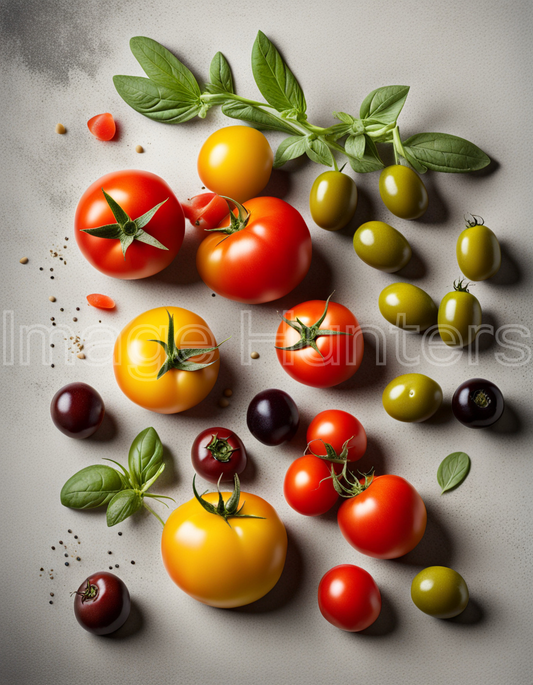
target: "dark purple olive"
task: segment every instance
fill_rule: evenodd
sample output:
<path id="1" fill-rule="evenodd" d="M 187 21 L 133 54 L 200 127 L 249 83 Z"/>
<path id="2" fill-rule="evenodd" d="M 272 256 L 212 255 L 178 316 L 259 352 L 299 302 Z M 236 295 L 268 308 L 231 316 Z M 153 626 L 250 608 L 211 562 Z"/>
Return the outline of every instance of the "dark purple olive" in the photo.
<path id="1" fill-rule="evenodd" d="M 99 393 L 89 385 L 81 382 L 75 382 L 62 387 L 53 397 L 50 408 L 51 417 L 56 427 L 63 433 L 71 438 L 84 439 L 94 434 L 102 422 L 105 411 L 104 403 Z"/>
<path id="2" fill-rule="evenodd" d="M 247 424 L 250 431 L 255 438 L 264 444 L 270 446 L 279 445 L 291 439 L 297 431 L 299 423 L 299 414 L 296 404 L 288 394 L 281 390 L 275 389 L 268 389 L 257 394 L 250 402 L 247 413 Z"/>
<path id="3" fill-rule="evenodd" d="M 456 419 L 469 428 L 482 428 L 490 426 L 497 422 L 503 414 L 504 408 L 504 398 L 498 387 L 493 383 L 487 380 L 476 378 L 463 382 L 456 390 L 452 399 L 452 410 Z"/>

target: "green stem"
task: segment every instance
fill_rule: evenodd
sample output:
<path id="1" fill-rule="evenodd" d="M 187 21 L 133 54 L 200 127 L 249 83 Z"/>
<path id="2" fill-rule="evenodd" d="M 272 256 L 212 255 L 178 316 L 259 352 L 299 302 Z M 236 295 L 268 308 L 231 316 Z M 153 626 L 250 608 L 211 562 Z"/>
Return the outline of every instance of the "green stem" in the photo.
<path id="1" fill-rule="evenodd" d="M 395 163 L 398 164 L 400 163 L 399 157 L 400 155 L 405 158 L 405 154 L 401 140 L 398 126 L 395 126 L 392 130 L 393 142 L 393 146 L 395 158 Z"/>
<path id="2" fill-rule="evenodd" d="M 158 519 L 163 526 L 164 528 L 165 524 L 163 520 L 162 520 L 160 516 L 147 505 L 143 500 L 143 504 L 146 509 Z"/>

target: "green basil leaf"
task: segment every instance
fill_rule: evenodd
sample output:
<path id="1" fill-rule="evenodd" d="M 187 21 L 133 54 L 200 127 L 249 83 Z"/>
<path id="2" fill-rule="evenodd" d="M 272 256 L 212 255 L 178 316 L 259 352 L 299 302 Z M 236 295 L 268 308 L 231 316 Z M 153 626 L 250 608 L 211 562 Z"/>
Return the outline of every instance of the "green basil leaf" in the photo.
<path id="1" fill-rule="evenodd" d="M 115 495 L 126 487 L 125 481 L 121 474 L 111 467 L 104 465 L 93 465 L 85 468 L 76 473 L 64 484 L 60 495 L 61 503 L 65 506 L 76 509 L 86 509 L 95 508 L 108 503 Z"/>
<path id="2" fill-rule="evenodd" d="M 342 112 L 333 112 L 333 117 L 334 117 L 346 124 L 350 125 L 350 126 L 354 123 L 355 119 L 350 115 L 346 113 Z"/>
<path id="3" fill-rule="evenodd" d="M 307 107 L 305 98 L 302 90 L 296 79 L 282 58 L 278 51 L 265 34 L 259 31 L 252 50 L 252 69 L 255 81 L 260 91 L 267 102 L 280 112 L 293 109 L 301 113 L 305 113 Z"/>
<path id="4" fill-rule="evenodd" d="M 351 156 L 348 157 L 351 168 L 358 173 L 367 173 L 382 169 L 384 165 L 380 157 L 375 144 L 374 141 L 366 136 L 364 136 L 365 140 L 365 151 L 363 157 L 359 160 Z"/>
<path id="5" fill-rule="evenodd" d="M 331 151 L 325 142 L 317 138 L 312 140 L 308 137 L 304 137 L 306 150 L 305 151 L 308 157 L 314 162 L 328 166 L 333 166 L 333 157 Z"/>
<path id="6" fill-rule="evenodd" d="M 227 60 L 221 52 L 217 52 L 211 62 L 209 74 L 210 74 L 210 83 L 206 85 L 206 90 L 211 93 L 235 93 L 231 70 L 230 66 Z"/>
<path id="7" fill-rule="evenodd" d="M 456 487 L 462 483 L 468 474 L 470 467 L 470 458 L 465 452 L 455 452 L 448 455 L 441 463 L 438 469 L 437 478 L 439 484 L 442 490 L 441 494 L 451 489 Z"/>
<path id="8" fill-rule="evenodd" d="M 464 173 L 481 169 L 487 166 L 490 162 L 490 158 L 479 148 L 474 144 L 457 136 L 441 133 L 419 133 L 402 142 L 406 152 L 411 155 L 429 169 L 434 171 L 454 173 Z"/>
<path id="9" fill-rule="evenodd" d="M 162 444 L 158 435 L 154 428 L 149 427 L 137 435 L 132 444 L 129 451 L 128 462 L 128 466 L 132 479 L 133 484 L 140 487 L 152 478 L 158 470 L 163 462 L 163 449 Z"/>
<path id="10" fill-rule="evenodd" d="M 181 100 L 197 101 L 201 93 L 199 86 L 192 72 L 186 67 L 171 53 L 156 41 L 146 37 L 131 37 L 130 47 L 133 54 L 149 78 L 156 84 L 174 91 Z"/>
<path id="11" fill-rule="evenodd" d="M 288 161 L 306 153 L 306 145 L 305 136 L 289 136 L 281 142 L 277 149 L 273 164 L 274 168 L 278 168 L 284 165 Z"/>
<path id="12" fill-rule="evenodd" d="M 345 145 L 345 149 L 347 154 L 356 159 L 361 160 L 364 154 L 366 146 L 366 141 L 364 135 L 350 135 L 346 140 Z"/>
<path id="13" fill-rule="evenodd" d="M 411 152 L 403 148 L 403 153 L 404 151 L 405 158 L 409 163 L 418 173 L 422 174 L 427 172 L 427 167 L 414 157 Z"/>
<path id="14" fill-rule="evenodd" d="M 275 130 L 293 134 L 295 129 L 282 119 L 259 108 L 248 104 L 236 101 L 227 103 L 222 106 L 222 111 L 226 116 L 252 123 L 256 128 L 264 130 Z"/>
<path id="15" fill-rule="evenodd" d="M 201 110 L 201 101 L 195 102 L 180 99 L 173 90 L 158 85 L 149 79 L 130 76 L 118 75 L 113 77 L 115 88 L 124 101 L 136 111 L 153 120 L 175 124 L 185 122 L 197 115 Z"/>
<path id="16" fill-rule="evenodd" d="M 130 489 L 119 492 L 113 497 L 109 503 L 106 514 L 107 526 L 110 527 L 116 525 L 135 513 L 141 508 L 143 499 L 141 495 L 133 490 Z"/>
<path id="17" fill-rule="evenodd" d="M 377 89 L 373 91 L 366 97 L 361 106 L 360 111 L 360 119 L 371 119 L 386 124 L 395 123 L 402 109 L 409 91 L 409 86 L 385 86 Z"/>

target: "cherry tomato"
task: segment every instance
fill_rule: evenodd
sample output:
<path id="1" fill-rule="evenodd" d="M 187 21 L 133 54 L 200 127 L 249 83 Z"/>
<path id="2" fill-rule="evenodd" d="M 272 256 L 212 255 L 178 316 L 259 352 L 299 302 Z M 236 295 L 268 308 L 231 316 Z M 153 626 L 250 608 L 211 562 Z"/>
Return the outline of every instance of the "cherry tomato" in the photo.
<path id="1" fill-rule="evenodd" d="M 86 123 L 92 135 L 101 141 L 109 141 L 115 136 L 116 130 L 116 125 L 113 116 L 109 113 L 103 113 L 105 114 L 100 114 L 93 117 Z"/>
<path id="2" fill-rule="evenodd" d="M 412 373 L 399 376 L 392 380 L 386 387 L 382 395 L 383 407 L 390 416 L 398 421 L 419 423 L 428 419 L 441 407 L 443 399 L 442 389 L 438 383 L 424 374 Z"/>
<path id="3" fill-rule="evenodd" d="M 124 582 L 114 574 L 103 571 L 90 575 L 80 586 L 75 594 L 74 605 L 74 613 L 79 624 L 90 633 L 97 635 L 105 635 L 115 632 L 125 623 L 130 613 L 131 605 L 129 592 Z"/>
<path id="4" fill-rule="evenodd" d="M 422 289 L 409 283 L 399 282 L 390 285 L 383 289 L 379 296 L 379 309 L 384 318 L 390 323 L 402 329 L 413 330 L 421 333 L 437 322 L 437 307 L 429 295 Z"/>
<path id="5" fill-rule="evenodd" d="M 198 173 L 204 185 L 217 194 L 229 197 L 242 203 L 258 195 L 267 185 L 272 171 L 273 153 L 267 140 L 261 132 L 248 126 L 231 126 L 222 128 L 210 135 L 201 148 L 198 159 Z"/>
<path id="6" fill-rule="evenodd" d="M 452 410 L 456 419 L 466 426 L 472 428 L 482 428 L 490 426 L 497 422 L 502 416 L 505 405 L 503 396 L 499 388 L 492 381 L 476 378 L 464 382 L 455 390 L 452 400 Z"/>
<path id="7" fill-rule="evenodd" d="M 369 486 L 359 494 L 343 502 L 338 512 L 338 523 L 343 536 L 358 551 L 374 558 L 390 559 L 402 556 L 411 551 L 421 540 L 425 531 L 427 519 L 426 508 L 422 499 L 414 487 L 404 479 L 394 474 L 374 477 Z"/>
<path id="8" fill-rule="evenodd" d="M 464 286 L 462 281 L 454 282 L 454 291 L 447 294 L 440 303 L 438 311 L 438 323 L 439 333 L 443 341 L 450 347 L 463 348 L 471 344 L 477 336 L 482 322 L 482 308 L 477 298 L 468 291 L 468 284 Z"/>
<path id="9" fill-rule="evenodd" d="M 240 439 L 234 432 L 222 427 L 207 428 L 199 434 L 194 441 L 191 450 L 192 463 L 196 473 L 206 480 L 217 484 L 219 478 L 223 481 L 232 481 L 235 474 L 241 474 L 247 464 L 247 455 L 244 445 Z"/>
<path id="10" fill-rule="evenodd" d="M 296 433 L 299 423 L 299 412 L 294 400 L 284 391 L 276 389 L 270 389 L 259 392 L 250 402 L 247 412 L 247 426 L 254 437 L 265 445 L 276 446 L 290 440 Z"/>
<path id="11" fill-rule="evenodd" d="M 64 386 L 56 392 L 52 400 L 50 408 L 51 417 L 55 426 L 63 433 L 71 438 L 84 439 L 94 434 L 102 423 L 105 412 L 104 403 L 99 393 L 87 383 L 75 382 Z"/>
<path id="12" fill-rule="evenodd" d="M 276 350 L 279 362 L 287 373 L 294 379 L 303 384 L 319 388 L 332 387 L 350 378 L 358 369 L 362 360 L 364 348 L 363 335 L 356 318 L 346 307 L 338 303 L 331 303 L 327 300 L 313 300 L 297 305 L 286 312 L 276 334 Z"/>
<path id="13" fill-rule="evenodd" d="M 105 295 L 99 294 L 91 294 L 86 297 L 89 304 L 93 307 L 103 309 L 111 309 L 115 308 L 115 303 L 113 299 Z"/>
<path id="14" fill-rule="evenodd" d="M 492 277 L 499 271 L 501 264 L 501 249 L 497 237 L 491 229 L 483 225 L 483 219 L 473 216 L 467 223 L 467 227 L 460 235 L 457 241 L 456 250 L 458 265 L 464 275 L 471 281 L 482 281 Z"/>
<path id="15" fill-rule="evenodd" d="M 373 268 L 389 273 L 393 273 L 403 268 L 411 260 L 412 252 L 409 242 L 403 235 L 390 225 L 380 221 L 370 221 L 363 224 L 358 228 L 353 237 L 354 250 L 361 260 Z"/>
<path id="16" fill-rule="evenodd" d="M 212 232 L 202 241 L 197 252 L 196 263 L 199 275 L 210 289 L 226 298 L 249 304 L 263 303 L 275 300 L 287 294 L 301 282 L 307 273 L 311 262 L 312 246 L 310 233 L 303 219 L 297 210 L 281 199 L 269 197 L 259 197 L 246 202 L 243 208 L 239 208 L 238 226 L 230 226 L 229 216 L 219 227 L 221 231 Z"/>
<path id="17" fill-rule="evenodd" d="M 344 444 L 348 441 L 347 461 L 354 462 L 358 460 L 365 454 L 367 446 L 367 438 L 365 430 L 359 420 L 349 413 L 342 410 L 326 410 L 319 413 L 310 424 L 307 431 L 307 442 L 314 454 L 326 455 L 327 453 L 324 443 L 330 444 L 339 456 L 342 452 Z M 340 471 L 342 465 L 337 465 L 336 471 Z"/>
<path id="18" fill-rule="evenodd" d="M 357 188 L 352 178 L 342 172 L 331 170 L 320 174 L 314 182 L 310 192 L 310 210 L 313 220 L 319 227 L 331 231 L 339 230 L 348 224 L 355 214 L 358 198 Z"/>
<path id="19" fill-rule="evenodd" d="M 312 455 L 305 455 L 292 462 L 287 471 L 284 482 L 284 495 L 288 504 L 299 513 L 308 516 L 317 516 L 325 513 L 331 509 L 338 499 L 331 477 L 331 467 L 328 462 Z"/>
<path id="20" fill-rule="evenodd" d="M 461 575 L 452 569 L 441 566 L 433 566 L 425 569 L 418 573 L 412 581 L 411 590 L 411 596 L 414 603 L 421 611 L 436 618 L 445 619 L 454 617 L 463 612 L 469 602 L 469 594 L 467 585 Z"/>
<path id="21" fill-rule="evenodd" d="M 367 628 L 376 621 L 381 611 L 381 595 L 378 587 L 371 575 L 363 569 L 354 565 L 342 564 L 332 568 L 321 579 L 318 590 L 318 606 L 325 619 L 338 628 L 350 632 L 359 632 Z"/>
<path id="22" fill-rule="evenodd" d="M 78 204 L 75 217 L 75 238 L 82 253 L 92 266 L 108 276 L 124 279 L 136 279 L 148 277 L 159 272 L 168 266 L 176 256 L 182 244 L 184 233 L 184 219 L 181 205 L 165 181 L 153 173 L 137 170 L 127 170 L 107 174 L 96 181 L 85 191 Z M 109 203 L 113 201 L 119 205 L 114 214 Z M 155 212 L 147 221 L 147 213 L 157 207 Z M 111 200 L 107 199 L 104 191 Z"/>
<path id="23" fill-rule="evenodd" d="M 225 199 L 214 193 L 202 193 L 182 203 L 185 218 L 189 220 L 192 225 L 207 230 L 215 228 L 229 215 L 230 210 Z"/>
<path id="24" fill-rule="evenodd" d="M 402 219 L 415 219 L 421 217 L 426 211 L 428 204 L 428 197 L 426 188 L 419 176 L 409 167 L 401 165 L 392 165 L 382 170 L 379 182 L 379 189 L 382 200 L 389 211 Z"/>

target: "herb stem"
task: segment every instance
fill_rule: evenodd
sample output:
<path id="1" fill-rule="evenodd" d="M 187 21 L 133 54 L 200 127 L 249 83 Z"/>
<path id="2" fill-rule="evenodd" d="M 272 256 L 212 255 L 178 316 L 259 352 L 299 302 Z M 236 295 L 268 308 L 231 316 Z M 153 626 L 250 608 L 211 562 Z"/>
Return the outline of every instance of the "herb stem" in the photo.
<path id="1" fill-rule="evenodd" d="M 163 520 L 162 520 L 160 516 L 147 505 L 143 500 L 143 504 L 146 509 L 158 519 L 163 526 L 164 528 L 165 524 Z"/>

